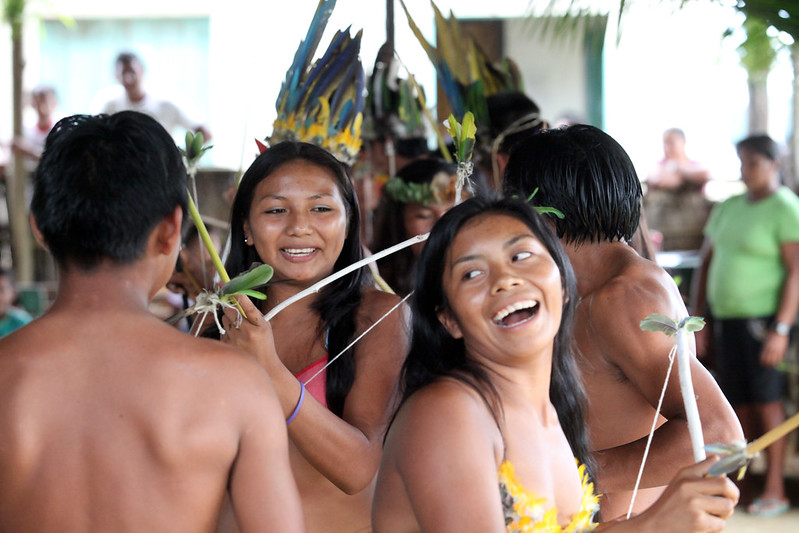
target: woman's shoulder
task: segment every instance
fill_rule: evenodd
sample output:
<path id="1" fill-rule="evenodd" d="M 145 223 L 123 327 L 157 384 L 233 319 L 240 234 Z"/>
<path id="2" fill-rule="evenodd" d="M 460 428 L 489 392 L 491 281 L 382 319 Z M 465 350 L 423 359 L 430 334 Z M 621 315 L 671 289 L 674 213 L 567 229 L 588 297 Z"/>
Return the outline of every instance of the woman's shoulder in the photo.
<path id="1" fill-rule="evenodd" d="M 495 421 L 485 401 L 473 387 L 454 378 L 444 377 L 436 380 L 414 392 L 405 402 L 398 413 L 397 422 L 403 420 L 418 428 L 429 427 L 440 430 L 444 430 L 448 428 L 453 432 L 469 431 L 490 429 L 498 431 Z"/>
<path id="2" fill-rule="evenodd" d="M 408 318 L 408 306 L 399 296 L 370 287 L 366 287 L 363 291 L 362 298 L 358 313 L 360 319 L 368 323 L 373 323 L 377 321 L 387 313 L 393 310 L 397 312 L 397 316 Z"/>

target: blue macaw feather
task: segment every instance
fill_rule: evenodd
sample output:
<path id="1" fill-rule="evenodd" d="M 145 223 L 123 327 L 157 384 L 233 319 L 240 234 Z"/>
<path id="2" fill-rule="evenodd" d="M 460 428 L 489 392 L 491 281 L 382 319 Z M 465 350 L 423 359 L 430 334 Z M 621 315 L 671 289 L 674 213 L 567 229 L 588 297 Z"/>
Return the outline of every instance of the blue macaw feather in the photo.
<path id="1" fill-rule="evenodd" d="M 331 131 L 342 130 L 343 128 L 354 114 L 355 105 L 352 99 L 348 99 L 343 105 L 336 124 L 336 128 L 334 130 L 331 126 Z"/>
<path id="2" fill-rule="evenodd" d="M 320 0 L 304 40 L 300 43 L 279 93 L 277 103 L 278 108 L 285 93 L 289 95 L 288 107 L 296 106 L 296 91 L 300 78 L 305 71 L 318 46 L 325 29 L 331 13 L 336 4 L 336 0 Z"/>
<path id="3" fill-rule="evenodd" d="M 314 83 L 328 64 L 331 58 L 339 49 L 344 41 L 349 37 L 350 25 L 344 31 L 338 30 L 334 36 L 324 55 L 314 65 L 306 79 L 303 83 L 298 92 L 301 95 L 307 95 L 308 91 L 312 88 Z"/>
<path id="4" fill-rule="evenodd" d="M 360 60 L 357 61 L 358 66 L 356 84 L 356 97 L 354 109 L 354 114 L 356 115 L 362 111 L 364 106 L 364 93 L 365 75 L 364 70 L 362 64 Z"/>
<path id="5" fill-rule="evenodd" d="M 359 66 L 358 63 L 353 61 L 348 66 L 340 80 L 339 80 L 330 102 L 330 110 L 331 116 L 337 116 L 342 108 L 344 96 L 350 92 L 355 82 L 356 70 Z"/>
<path id="6" fill-rule="evenodd" d="M 463 118 L 464 112 L 463 102 L 457 85 L 457 81 L 453 77 L 448 66 L 444 62 L 436 66 L 441 79 L 442 87 L 447 97 L 454 116 L 459 119 Z"/>
<path id="7" fill-rule="evenodd" d="M 338 82 L 349 62 L 349 56 L 347 55 L 348 47 L 352 41 L 350 37 L 345 33 L 346 37 L 339 45 L 338 49 L 331 55 L 331 59 L 324 63 L 319 60 L 319 71 L 314 84 L 310 87 L 304 101 L 304 105 L 312 105 L 321 96 L 325 96 L 329 98 L 332 92 L 337 86 Z"/>
<path id="8" fill-rule="evenodd" d="M 360 50 L 361 33 L 360 31 L 356 37 L 349 40 L 344 46 L 341 52 L 333 60 L 321 75 L 308 98 L 308 102 L 314 102 L 319 96 L 330 92 L 333 84 L 337 83 L 339 79 L 358 55 Z"/>

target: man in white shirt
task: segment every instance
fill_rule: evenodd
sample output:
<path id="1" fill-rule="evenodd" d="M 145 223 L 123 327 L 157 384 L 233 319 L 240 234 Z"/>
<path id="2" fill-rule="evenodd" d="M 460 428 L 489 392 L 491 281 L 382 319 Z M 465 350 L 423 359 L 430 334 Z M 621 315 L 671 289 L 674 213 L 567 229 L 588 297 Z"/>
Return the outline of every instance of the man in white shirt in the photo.
<path id="1" fill-rule="evenodd" d="M 142 61 L 136 54 L 129 52 L 124 52 L 119 54 L 116 60 L 116 77 L 124 89 L 124 93 L 105 101 L 98 112 L 110 114 L 125 110 L 137 111 L 151 116 L 157 120 L 170 134 L 174 134 L 176 128 L 181 127 L 196 132 L 202 132 L 206 140 L 211 139 L 211 133 L 205 125 L 191 117 L 172 101 L 160 98 L 147 92 L 143 86 L 144 68 Z"/>

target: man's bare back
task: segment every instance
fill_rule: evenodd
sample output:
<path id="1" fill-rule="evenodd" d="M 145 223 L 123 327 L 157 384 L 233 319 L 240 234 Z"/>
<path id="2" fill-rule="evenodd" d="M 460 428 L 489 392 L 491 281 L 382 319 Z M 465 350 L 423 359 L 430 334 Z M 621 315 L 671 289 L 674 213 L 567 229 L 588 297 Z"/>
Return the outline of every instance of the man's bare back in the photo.
<path id="1" fill-rule="evenodd" d="M 72 116 L 55 125 L 38 168 L 31 208 L 33 233 L 50 249 L 60 270 L 57 298 L 45 315 L 0 342 L 0 531 L 72 532 L 213 531 L 227 489 L 242 531 L 294 532 L 303 530 L 299 497 L 289 465 L 285 417 L 267 374 L 251 357 L 215 342 L 195 339 L 159 321 L 147 308 L 154 294 L 165 285 L 176 264 L 186 197 L 186 172 L 172 138 L 153 119 L 138 113 L 124 112 L 109 116 Z"/>
<path id="2" fill-rule="evenodd" d="M 675 283 L 662 268 L 638 255 L 630 246 L 618 241 L 565 246 L 576 272 L 581 299 L 575 319 L 575 339 L 580 355 L 578 359 L 586 379 L 585 386 L 589 402 L 589 431 L 594 449 L 598 452 L 601 466 L 597 474 L 599 488 L 603 495 L 603 521 L 627 513 L 638 467 L 643 456 L 644 444 L 652 425 L 669 364 L 669 352 L 676 342 L 665 334 L 640 331 L 639 322 L 653 312 L 680 319 L 688 314 Z M 663 403 L 653 446 L 642 482 L 643 489 L 636 498 L 636 510 L 645 509 L 656 499 L 677 469 L 692 462 L 683 405 L 675 366 Z M 736 420 L 713 378 L 694 357 L 692 361 L 692 377 L 697 394 L 706 442 L 728 441 L 735 436 Z"/>
<path id="3" fill-rule="evenodd" d="M 213 531 L 232 465 L 232 488 L 251 492 L 248 497 L 270 505 L 262 489 L 251 484 L 258 474 L 236 464 L 239 446 L 253 444 L 262 470 L 274 455 L 286 455 L 285 424 L 265 373 L 253 359 L 211 341 L 195 340 L 141 313 L 82 310 L 80 316 L 65 309 L 49 314 L 0 344 L 0 432 L 3 436 L 3 452 L 0 459 L 0 531 Z M 290 473 L 284 473 L 286 483 L 293 483 Z"/>

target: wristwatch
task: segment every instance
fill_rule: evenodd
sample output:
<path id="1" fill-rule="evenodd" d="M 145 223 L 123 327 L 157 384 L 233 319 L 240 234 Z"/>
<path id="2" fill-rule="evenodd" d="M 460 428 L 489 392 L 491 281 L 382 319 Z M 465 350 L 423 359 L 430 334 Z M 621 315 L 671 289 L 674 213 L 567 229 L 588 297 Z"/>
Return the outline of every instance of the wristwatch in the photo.
<path id="1" fill-rule="evenodd" d="M 781 336 L 787 336 L 791 330 L 791 326 L 787 323 L 783 322 L 776 322 L 774 325 L 774 332 Z"/>

